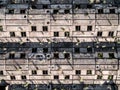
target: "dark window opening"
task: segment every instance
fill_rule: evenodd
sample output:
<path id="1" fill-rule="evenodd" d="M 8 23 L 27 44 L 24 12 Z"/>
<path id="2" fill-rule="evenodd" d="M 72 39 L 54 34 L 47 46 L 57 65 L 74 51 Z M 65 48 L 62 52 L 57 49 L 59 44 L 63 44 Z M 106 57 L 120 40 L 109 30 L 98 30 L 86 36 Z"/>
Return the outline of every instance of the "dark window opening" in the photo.
<path id="1" fill-rule="evenodd" d="M 0 31 L 3 31 L 3 26 L 0 26 Z"/>
<path id="2" fill-rule="evenodd" d="M 25 80 L 26 78 L 26 76 L 24 75 L 20 77 L 22 78 L 20 79 Z"/>
<path id="3" fill-rule="evenodd" d="M 36 75 L 37 73 L 37 71 L 36 70 L 32 70 L 32 75 Z"/>
<path id="4" fill-rule="evenodd" d="M 26 37 L 26 32 L 21 32 L 21 37 Z"/>
<path id="5" fill-rule="evenodd" d="M 93 5 L 89 4 L 88 3 L 87 8 L 92 8 L 92 6 Z"/>
<path id="6" fill-rule="evenodd" d="M 92 26 L 87 26 L 87 31 L 92 31 Z"/>
<path id="7" fill-rule="evenodd" d="M 31 9 L 36 9 L 38 8 L 34 5 L 30 6 L 33 8 Z"/>
<path id="8" fill-rule="evenodd" d="M 69 32 L 65 32 L 64 35 L 65 37 L 69 37 L 70 35 L 70 33 Z"/>
<path id="9" fill-rule="evenodd" d="M 113 37 L 114 33 L 113 31 L 110 31 L 108 34 L 109 37 Z"/>
<path id="10" fill-rule="evenodd" d="M 92 48 L 90 47 L 88 47 L 87 50 L 88 53 L 92 53 Z"/>
<path id="11" fill-rule="evenodd" d="M 48 48 L 43 48 L 43 53 L 48 53 Z"/>
<path id="12" fill-rule="evenodd" d="M 76 53 L 80 53 L 80 48 L 74 48 L 74 52 Z"/>
<path id="13" fill-rule="evenodd" d="M 98 37 L 101 37 L 102 36 L 102 32 L 100 31 L 98 31 L 97 34 Z"/>
<path id="14" fill-rule="evenodd" d="M 48 9 L 48 5 L 43 5 L 43 9 Z"/>
<path id="15" fill-rule="evenodd" d="M 0 71 L 0 75 L 3 75 L 3 71 Z"/>
<path id="16" fill-rule="evenodd" d="M 81 8 L 80 4 L 76 4 L 75 7 L 76 8 L 80 9 Z"/>
<path id="17" fill-rule="evenodd" d="M 103 9 L 98 9 L 98 14 L 103 14 Z"/>
<path id="18" fill-rule="evenodd" d="M 69 14 L 70 12 L 70 10 L 64 10 L 65 15 L 66 14 Z"/>
<path id="19" fill-rule="evenodd" d="M 92 74 L 92 70 L 87 70 L 87 75 L 91 75 Z"/>
<path id="20" fill-rule="evenodd" d="M 59 79 L 59 76 L 58 75 L 54 75 L 54 79 Z"/>
<path id="21" fill-rule="evenodd" d="M 38 30 L 37 29 L 36 26 L 31 26 L 31 30 L 34 31 Z"/>
<path id="22" fill-rule="evenodd" d="M 99 75 L 98 74 L 97 79 L 102 79 L 102 77 L 103 76 Z"/>
<path id="23" fill-rule="evenodd" d="M 57 10 L 53 10 L 53 14 L 56 14 L 60 11 Z"/>
<path id="24" fill-rule="evenodd" d="M 15 54 L 14 53 L 10 53 L 9 55 L 9 59 L 14 59 L 15 58 Z"/>
<path id="25" fill-rule="evenodd" d="M 48 26 L 43 26 L 42 29 L 43 27 L 43 31 L 48 31 Z"/>
<path id="26" fill-rule="evenodd" d="M 15 37 L 15 32 L 10 32 L 10 37 Z"/>
<path id="27" fill-rule="evenodd" d="M 114 53 L 109 53 L 109 58 L 115 58 Z"/>
<path id="28" fill-rule="evenodd" d="M 109 75 L 108 78 L 109 80 L 113 80 L 113 75 Z"/>
<path id="29" fill-rule="evenodd" d="M 69 59 L 70 58 L 70 54 L 69 53 L 65 53 L 64 56 L 65 59 Z"/>
<path id="30" fill-rule="evenodd" d="M 32 48 L 32 53 L 37 53 L 37 48 Z"/>
<path id="31" fill-rule="evenodd" d="M 103 58 L 103 53 L 98 53 L 98 58 Z"/>
<path id="32" fill-rule="evenodd" d="M 10 76 L 11 80 L 16 80 L 15 76 Z"/>
<path id="33" fill-rule="evenodd" d="M 75 26 L 75 30 L 78 31 L 80 31 L 81 27 L 79 26 Z"/>
<path id="34" fill-rule="evenodd" d="M 115 9 L 110 9 L 110 14 L 114 14 L 115 13 Z"/>
<path id="35" fill-rule="evenodd" d="M 43 70 L 43 75 L 48 75 L 48 70 Z"/>
<path id="36" fill-rule="evenodd" d="M 14 9 L 10 10 L 7 12 L 10 14 L 14 14 Z"/>
<path id="37" fill-rule="evenodd" d="M 25 59 L 26 55 L 25 53 L 21 53 L 20 55 L 20 59 Z"/>
<path id="38" fill-rule="evenodd" d="M 77 70 L 75 71 L 76 75 L 80 75 L 81 74 L 81 70 Z"/>
<path id="39" fill-rule="evenodd" d="M 26 12 L 26 10 L 20 10 L 20 14 L 25 14 Z"/>
<path id="40" fill-rule="evenodd" d="M 55 59 L 59 59 L 59 53 L 54 53 L 54 57 Z"/>
<path id="41" fill-rule="evenodd" d="M 54 37 L 59 37 L 59 32 L 54 32 Z"/>
<path id="42" fill-rule="evenodd" d="M 71 76 L 67 75 L 66 74 L 65 79 L 69 79 L 70 77 Z"/>

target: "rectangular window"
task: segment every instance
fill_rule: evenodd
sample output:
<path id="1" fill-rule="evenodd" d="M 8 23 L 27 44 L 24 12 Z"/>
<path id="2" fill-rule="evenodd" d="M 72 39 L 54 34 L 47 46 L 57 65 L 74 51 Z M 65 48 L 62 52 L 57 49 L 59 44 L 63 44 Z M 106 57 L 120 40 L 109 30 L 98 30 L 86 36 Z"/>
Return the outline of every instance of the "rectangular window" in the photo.
<path id="1" fill-rule="evenodd" d="M 98 74 L 97 79 L 102 79 L 102 77 L 103 76 L 99 75 Z"/>
<path id="2" fill-rule="evenodd" d="M 80 4 L 76 4 L 75 6 L 76 10 L 77 8 L 80 9 L 81 8 Z"/>
<path id="3" fill-rule="evenodd" d="M 110 14 L 115 14 L 115 9 L 110 9 L 109 12 L 110 10 Z"/>
<path id="4" fill-rule="evenodd" d="M 15 58 L 15 54 L 14 53 L 10 53 L 9 55 L 9 59 L 14 59 Z"/>
<path id="5" fill-rule="evenodd" d="M 87 50 L 88 53 L 92 53 L 92 47 L 88 47 Z"/>
<path id="6" fill-rule="evenodd" d="M 12 9 L 7 12 L 10 14 L 14 14 L 14 9 Z"/>
<path id="7" fill-rule="evenodd" d="M 36 70 L 32 70 L 32 75 L 37 75 L 37 71 Z"/>
<path id="8" fill-rule="evenodd" d="M 44 26 L 42 27 L 43 31 L 48 31 L 48 26 Z"/>
<path id="9" fill-rule="evenodd" d="M 113 75 L 109 75 L 108 78 L 109 80 L 113 80 Z"/>
<path id="10" fill-rule="evenodd" d="M 48 9 L 48 5 L 45 5 L 44 3 L 43 8 L 44 9 Z"/>
<path id="11" fill-rule="evenodd" d="M 32 53 L 37 53 L 37 48 L 32 48 Z"/>
<path id="12" fill-rule="evenodd" d="M 10 32 L 10 37 L 15 37 L 15 32 Z"/>
<path id="13" fill-rule="evenodd" d="M 56 14 L 60 11 L 57 10 L 53 10 L 53 14 Z"/>
<path id="14" fill-rule="evenodd" d="M 103 53 L 98 53 L 97 57 L 99 58 L 103 58 Z"/>
<path id="15" fill-rule="evenodd" d="M 68 53 L 64 53 L 64 57 L 65 59 L 69 59 L 70 58 L 70 54 Z"/>
<path id="16" fill-rule="evenodd" d="M 69 79 L 70 77 L 71 76 L 67 75 L 66 74 L 65 79 Z"/>
<path id="17" fill-rule="evenodd" d="M 26 32 L 21 32 L 21 37 L 26 37 Z"/>
<path id="18" fill-rule="evenodd" d="M 0 71 L 0 75 L 3 75 L 3 71 Z"/>
<path id="19" fill-rule="evenodd" d="M 92 70 L 87 70 L 87 75 L 91 75 L 92 74 Z"/>
<path id="20" fill-rule="evenodd" d="M 92 26 L 87 26 L 87 31 L 92 31 Z"/>
<path id="21" fill-rule="evenodd" d="M 69 32 L 65 32 L 64 35 L 65 37 L 69 37 L 70 35 L 70 33 Z"/>
<path id="22" fill-rule="evenodd" d="M 59 59 L 59 53 L 54 53 L 54 57 L 55 59 Z"/>
<path id="23" fill-rule="evenodd" d="M 31 30 L 34 31 L 38 30 L 37 29 L 36 26 L 31 26 Z"/>
<path id="24" fill-rule="evenodd" d="M 82 26 L 75 26 L 75 30 L 78 31 L 80 31 L 81 27 Z"/>
<path id="25" fill-rule="evenodd" d="M 54 37 L 59 37 L 59 32 L 54 32 Z"/>
<path id="26" fill-rule="evenodd" d="M 98 9 L 98 14 L 103 14 L 103 9 Z"/>
<path id="27" fill-rule="evenodd" d="M 25 74 L 24 76 L 23 74 L 21 77 L 22 80 L 25 80 L 26 78 Z"/>
<path id="28" fill-rule="evenodd" d="M 64 10 L 65 15 L 66 14 L 69 14 L 70 12 L 70 10 Z"/>
<path id="29" fill-rule="evenodd" d="M 80 53 L 80 48 L 74 48 L 74 52 L 76 53 Z"/>
<path id="30" fill-rule="evenodd" d="M 20 55 L 20 59 L 25 59 L 26 55 L 25 53 L 21 53 Z"/>
<path id="31" fill-rule="evenodd" d="M 43 70 L 43 75 L 48 75 L 48 70 Z"/>
<path id="32" fill-rule="evenodd" d="M 54 75 L 54 79 L 59 79 L 59 75 Z"/>
<path id="33" fill-rule="evenodd" d="M 22 9 L 24 10 L 20 10 L 20 14 L 25 14 L 26 12 L 26 10 Z"/>
<path id="34" fill-rule="evenodd" d="M 81 74 L 81 70 L 77 70 L 75 71 L 76 75 L 80 75 Z"/>
<path id="35" fill-rule="evenodd" d="M 102 31 L 98 31 L 97 34 L 98 37 L 101 37 L 102 35 Z"/>
<path id="36" fill-rule="evenodd" d="M 10 76 L 11 80 L 16 80 L 15 76 Z"/>
<path id="37" fill-rule="evenodd" d="M 115 58 L 114 53 L 109 53 L 109 58 L 112 58 L 110 59 Z"/>
<path id="38" fill-rule="evenodd" d="M 113 37 L 114 33 L 113 31 L 110 31 L 108 34 L 109 37 Z"/>
<path id="39" fill-rule="evenodd" d="M 43 48 L 43 53 L 48 53 L 48 48 Z"/>
<path id="40" fill-rule="evenodd" d="M 0 31 L 3 31 L 3 26 L 0 26 Z"/>

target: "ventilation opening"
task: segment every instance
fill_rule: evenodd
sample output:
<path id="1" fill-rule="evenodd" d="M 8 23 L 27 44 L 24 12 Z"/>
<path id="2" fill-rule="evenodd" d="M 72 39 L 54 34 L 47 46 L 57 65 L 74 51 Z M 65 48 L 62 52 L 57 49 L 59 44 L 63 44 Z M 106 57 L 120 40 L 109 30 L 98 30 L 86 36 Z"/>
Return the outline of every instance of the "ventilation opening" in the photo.
<path id="1" fill-rule="evenodd" d="M 5 90 L 5 86 L 0 86 L 0 90 Z"/>

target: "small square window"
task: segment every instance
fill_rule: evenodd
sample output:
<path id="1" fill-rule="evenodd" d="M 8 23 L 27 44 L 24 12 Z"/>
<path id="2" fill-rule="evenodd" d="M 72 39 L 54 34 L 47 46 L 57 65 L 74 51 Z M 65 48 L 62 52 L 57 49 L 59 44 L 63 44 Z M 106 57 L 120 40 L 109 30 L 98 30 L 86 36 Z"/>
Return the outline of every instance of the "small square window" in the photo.
<path id="1" fill-rule="evenodd" d="M 54 32 L 54 37 L 59 37 L 59 32 Z"/>
<path id="2" fill-rule="evenodd" d="M 54 75 L 54 79 L 59 79 L 59 76 L 58 75 Z"/>
<path id="3" fill-rule="evenodd" d="M 115 58 L 114 53 L 109 53 L 109 58 L 112 58 L 110 59 Z"/>
<path id="4" fill-rule="evenodd" d="M 37 48 L 32 48 L 32 53 L 37 53 Z"/>
<path id="5" fill-rule="evenodd" d="M 87 8 L 92 8 L 92 5 L 91 4 L 87 4 Z"/>
<path id="6" fill-rule="evenodd" d="M 0 31 L 3 31 L 3 26 L 0 26 Z"/>
<path id="7" fill-rule="evenodd" d="M 7 12 L 10 14 L 14 14 L 14 9 L 12 9 Z"/>
<path id="8" fill-rule="evenodd" d="M 55 59 L 59 59 L 59 53 L 54 53 L 54 57 Z"/>
<path id="9" fill-rule="evenodd" d="M 32 70 L 32 75 L 36 75 L 37 73 L 37 71 L 36 70 Z"/>
<path id="10" fill-rule="evenodd" d="M 43 31 L 48 31 L 48 26 L 43 26 L 42 29 L 43 27 Z"/>
<path id="11" fill-rule="evenodd" d="M 15 37 L 15 32 L 10 32 L 10 37 Z"/>
<path id="12" fill-rule="evenodd" d="M 26 55 L 25 53 L 21 53 L 20 55 L 20 59 L 25 59 Z"/>
<path id="13" fill-rule="evenodd" d="M 70 12 L 70 10 L 64 10 L 65 15 L 66 14 L 69 14 Z"/>
<path id="14" fill-rule="evenodd" d="M 79 26 L 75 26 L 76 31 L 80 31 L 81 27 Z"/>
<path id="15" fill-rule="evenodd" d="M 109 12 L 110 10 L 110 14 L 115 14 L 115 9 L 110 9 Z"/>
<path id="16" fill-rule="evenodd" d="M 102 77 L 103 76 L 99 75 L 98 74 L 97 79 L 102 79 Z"/>
<path id="17" fill-rule="evenodd" d="M 48 48 L 43 48 L 43 53 L 48 53 Z"/>
<path id="18" fill-rule="evenodd" d="M 48 5 L 43 5 L 43 9 L 48 9 Z"/>
<path id="19" fill-rule="evenodd" d="M 15 58 L 15 54 L 14 53 L 10 53 L 9 55 L 9 59 L 14 59 Z"/>
<path id="20" fill-rule="evenodd" d="M 88 53 L 92 53 L 92 47 L 88 47 L 87 50 Z"/>
<path id="21" fill-rule="evenodd" d="M 75 71 L 76 75 L 80 75 L 81 74 L 81 70 L 77 70 Z"/>
<path id="22" fill-rule="evenodd" d="M 15 76 L 10 76 L 11 80 L 16 80 Z"/>
<path id="23" fill-rule="evenodd" d="M 37 29 L 36 26 L 31 26 L 31 30 L 34 31 L 38 30 Z"/>
<path id="24" fill-rule="evenodd" d="M 53 10 L 53 14 L 56 14 L 60 11 L 57 10 Z"/>
<path id="25" fill-rule="evenodd" d="M 65 32 L 64 35 L 65 37 L 69 37 L 70 35 L 70 33 L 69 32 Z"/>
<path id="26" fill-rule="evenodd" d="M 43 75 L 48 75 L 48 70 L 43 70 Z"/>
<path id="27" fill-rule="evenodd" d="M 70 77 L 71 76 L 67 75 L 66 74 L 65 79 L 69 79 Z"/>
<path id="28" fill-rule="evenodd" d="M 91 75 L 92 74 L 92 70 L 87 70 L 87 75 Z"/>
<path id="29" fill-rule="evenodd" d="M 69 59 L 70 58 L 70 54 L 68 53 L 64 53 L 64 57 L 65 59 Z"/>
<path id="30" fill-rule="evenodd" d="M 98 53 L 97 57 L 99 58 L 103 58 L 103 53 Z"/>
<path id="31" fill-rule="evenodd" d="M 98 9 L 98 14 L 103 14 L 103 9 Z"/>
<path id="32" fill-rule="evenodd" d="M 26 32 L 21 32 L 21 37 L 26 37 Z"/>
<path id="33" fill-rule="evenodd" d="M 74 52 L 76 53 L 80 53 L 80 48 L 74 48 Z"/>
<path id="34" fill-rule="evenodd" d="M 80 9 L 81 7 L 81 5 L 80 4 L 76 4 L 75 6 L 76 10 L 77 8 Z"/>
<path id="35" fill-rule="evenodd" d="M 113 31 L 110 31 L 108 34 L 109 37 L 113 37 L 114 33 Z"/>
<path id="36" fill-rule="evenodd" d="M 92 26 L 87 26 L 87 31 L 92 31 Z"/>
<path id="37" fill-rule="evenodd" d="M 3 75 L 3 71 L 0 71 L 0 75 Z"/>
<path id="38" fill-rule="evenodd" d="M 98 37 L 101 37 L 102 36 L 102 32 L 100 31 L 98 31 L 97 34 Z"/>
<path id="39" fill-rule="evenodd" d="M 108 78 L 109 80 L 113 80 L 113 75 L 109 75 Z"/>
<path id="40" fill-rule="evenodd" d="M 24 75 L 20 77 L 22 78 L 20 79 L 25 80 L 26 78 L 26 76 Z"/>
<path id="41" fill-rule="evenodd" d="M 26 12 L 26 10 L 20 10 L 20 14 L 25 14 Z"/>

